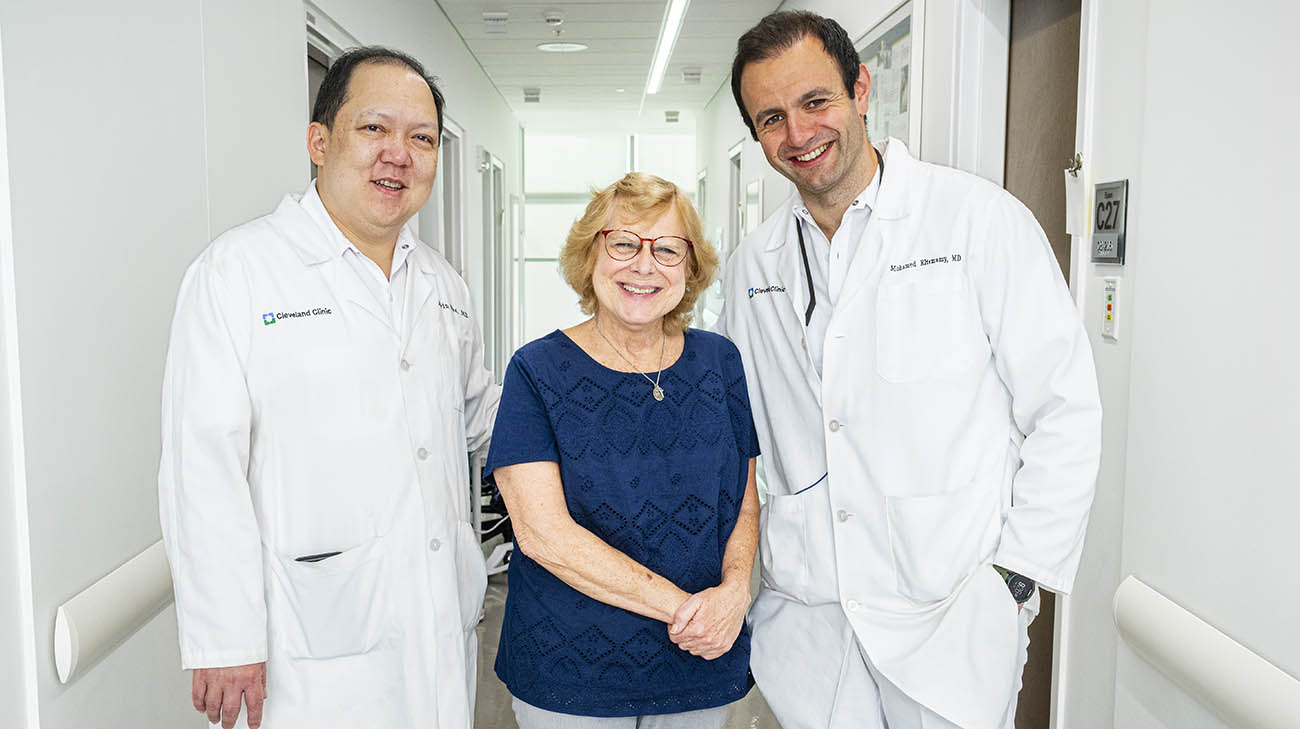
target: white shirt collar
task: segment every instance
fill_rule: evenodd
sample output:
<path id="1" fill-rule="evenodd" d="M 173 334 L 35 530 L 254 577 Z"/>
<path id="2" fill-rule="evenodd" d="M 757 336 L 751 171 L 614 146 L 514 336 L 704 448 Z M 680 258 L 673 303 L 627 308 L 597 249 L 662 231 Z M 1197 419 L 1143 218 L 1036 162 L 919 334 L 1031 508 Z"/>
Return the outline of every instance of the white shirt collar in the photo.
<path id="1" fill-rule="evenodd" d="M 317 225 L 327 236 L 331 244 L 331 249 L 339 256 L 351 251 L 363 256 L 361 251 L 344 235 L 326 209 L 319 195 L 314 179 L 304 194 L 301 204 Z M 413 248 L 414 238 L 405 224 L 398 235 L 391 270 L 395 272 L 406 259 Z"/>
<path id="2" fill-rule="evenodd" d="M 875 207 L 880 188 L 882 176 L 882 166 L 878 163 L 872 179 L 866 187 L 852 202 L 845 214 L 848 215 L 850 211 L 863 210 L 869 212 Z M 816 224 L 803 201 L 801 195 L 796 193 L 793 203 L 793 210 L 795 214 L 814 224 Z"/>

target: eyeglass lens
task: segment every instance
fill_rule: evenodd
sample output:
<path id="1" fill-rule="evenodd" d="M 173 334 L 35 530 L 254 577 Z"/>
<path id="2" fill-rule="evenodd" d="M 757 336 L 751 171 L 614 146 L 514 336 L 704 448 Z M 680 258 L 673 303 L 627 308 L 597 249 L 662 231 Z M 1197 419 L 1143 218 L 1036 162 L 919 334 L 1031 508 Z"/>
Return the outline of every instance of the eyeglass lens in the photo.
<path id="1" fill-rule="evenodd" d="M 662 236 L 653 240 L 651 248 L 652 255 L 661 265 L 672 266 L 679 265 L 684 258 L 689 247 L 686 239 L 676 236 Z M 606 249 L 615 260 L 631 260 L 641 251 L 642 238 L 628 231 L 617 230 L 606 233 Z"/>

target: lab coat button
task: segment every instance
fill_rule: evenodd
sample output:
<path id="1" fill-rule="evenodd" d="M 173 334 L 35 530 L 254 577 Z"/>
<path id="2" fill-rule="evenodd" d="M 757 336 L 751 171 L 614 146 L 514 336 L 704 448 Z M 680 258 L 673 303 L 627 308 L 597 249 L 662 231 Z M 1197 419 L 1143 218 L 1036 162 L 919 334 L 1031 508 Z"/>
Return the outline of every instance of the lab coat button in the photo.
<path id="1" fill-rule="evenodd" d="M 404 371 L 408 371 L 411 369 L 411 365 L 409 361 L 403 359 L 400 364 L 401 369 Z"/>
<path id="2" fill-rule="evenodd" d="M 830 432 L 838 432 L 841 426 L 840 422 L 836 419 L 832 419 L 828 425 Z"/>
<path id="3" fill-rule="evenodd" d="M 844 509 L 839 509 L 836 514 L 836 517 L 839 522 L 847 522 L 852 515 Z"/>
<path id="4" fill-rule="evenodd" d="M 421 448 L 417 450 L 417 455 L 420 460 L 424 460 L 428 458 L 430 452 L 425 448 Z"/>
<path id="5" fill-rule="evenodd" d="M 806 336 L 805 338 L 801 338 L 801 346 L 806 352 L 807 348 L 807 343 Z"/>
<path id="6" fill-rule="evenodd" d="M 845 604 L 846 609 L 851 612 L 856 612 L 859 608 L 859 603 L 854 600 L 848 600 Z"/>
<path id="7" fill-rule="evenodd" d="M 440 540 L 436 538 L 432 538 L 429 542 L 429 549 L 435 552 L 439 550 L 441 545 Z"/>

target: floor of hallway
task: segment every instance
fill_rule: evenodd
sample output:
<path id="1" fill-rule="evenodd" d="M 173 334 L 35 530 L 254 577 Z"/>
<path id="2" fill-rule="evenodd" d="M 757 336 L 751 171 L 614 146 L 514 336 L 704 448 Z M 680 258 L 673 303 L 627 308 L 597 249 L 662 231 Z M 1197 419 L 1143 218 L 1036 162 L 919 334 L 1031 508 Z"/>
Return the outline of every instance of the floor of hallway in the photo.
<path id="1" fill-rule="evenodd" d="M 474 724 L 476 729 L 517 729 L 511 706 L 511 697 L 503 683 L 496 676 L 492 669 L 497 653 L 497 643 L 503 620 L 507 586 L 506 573 L 501 573 L 490 578 L 485 603 L 485 616 L 478 626 L 479 649 L 478 656 L 478 690 Z M 781 729 L 755 686 L 744 699 L 733 704 L 725 729 Z"/>

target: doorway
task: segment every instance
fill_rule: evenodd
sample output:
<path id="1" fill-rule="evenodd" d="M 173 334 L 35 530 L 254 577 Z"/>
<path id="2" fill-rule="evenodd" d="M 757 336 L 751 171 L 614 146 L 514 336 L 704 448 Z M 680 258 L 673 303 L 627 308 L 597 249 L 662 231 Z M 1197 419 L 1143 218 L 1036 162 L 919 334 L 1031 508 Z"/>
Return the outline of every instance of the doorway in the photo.
<path id="1" fill-rule="evenodd" d="M 415 231 L 419 239 L 442 254 L 459 275 L 464 276 L 463 203 L 463 158 L 464 130 L 450 118 L 445 118 L 439 145 L 438 166 L 433 189 L 428 200 L 419 212 L 415 222 Z"/>
<path id="2" fill-rule="evenodd" d="M 480 166 L 483 171 L 483 218 L 485 357 L 486 364 L 500 382 L 503 378 L 507 357 L 510 353 L 511 329 L 510 314 L 512 307 L 513 263 L 505 228 L 504 177 L 504 164 L 484 149 Z"/>
<path id="3" fill-rule="evenodd" d="M 735 144 L 728 153 L 729 189 L 728 203 L 729 205 L 728 222 L 729 231 L 728 242 L 728 250 L 736 250 L 743 235 L 743 215 L 746 201 L 744 188 L 741 182 L 741 167 L 743 142 Z"/>
<path id="4" fill-rule="evenodd" d="M 1074 157 L 1081 9 L 1081 0 L 1012 0 L 1008 75 L 1005 188 L 1028 207 L 1046 233 L 1067 283 L 1070 275 L 1070 237 L 1066 232 L 1066 207 L 1063 171 L 1067 160 Z M 1051 717 L 1057 598 L 1051 592 L 1041 592 L 1041 608 L 1030 629 L 1030 644 L 1016 716 L 1016 729 L 1049 729 Z"/>

